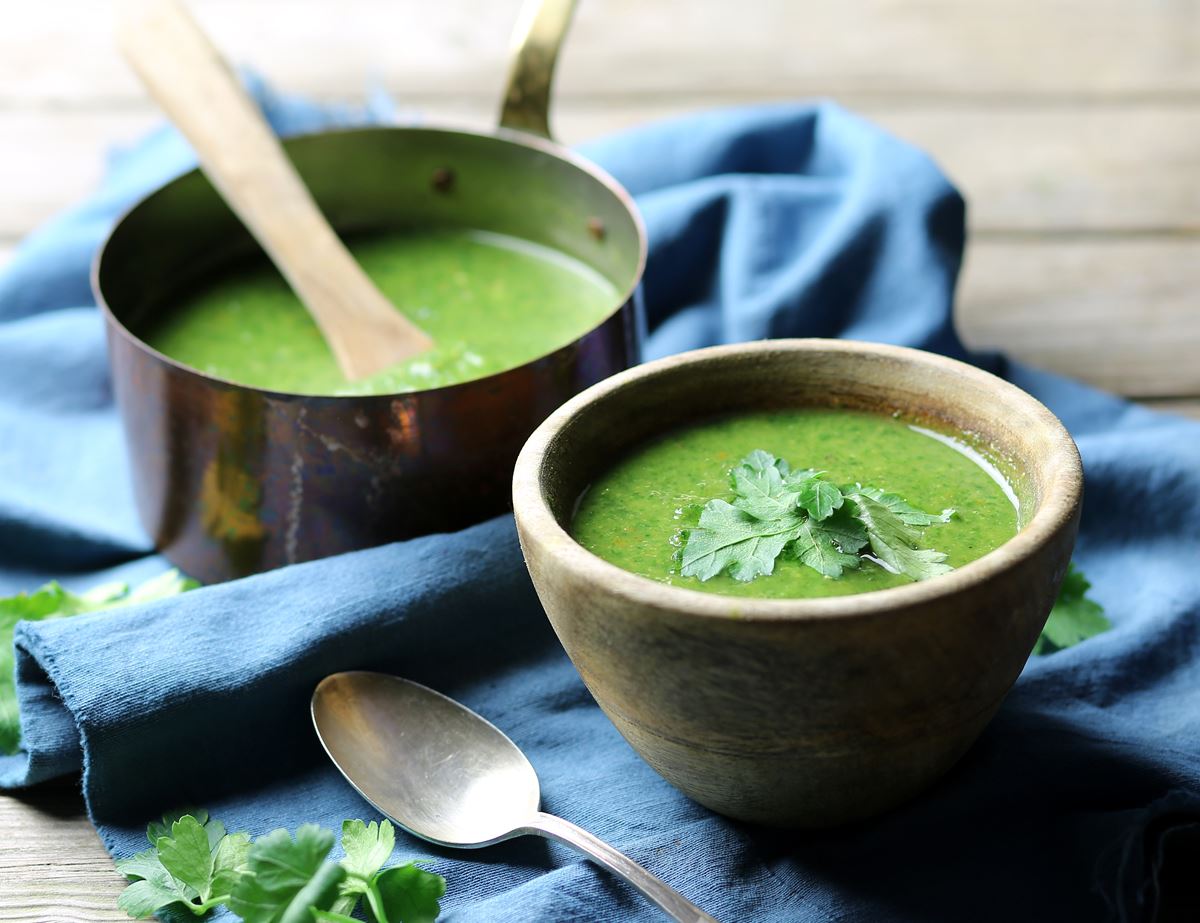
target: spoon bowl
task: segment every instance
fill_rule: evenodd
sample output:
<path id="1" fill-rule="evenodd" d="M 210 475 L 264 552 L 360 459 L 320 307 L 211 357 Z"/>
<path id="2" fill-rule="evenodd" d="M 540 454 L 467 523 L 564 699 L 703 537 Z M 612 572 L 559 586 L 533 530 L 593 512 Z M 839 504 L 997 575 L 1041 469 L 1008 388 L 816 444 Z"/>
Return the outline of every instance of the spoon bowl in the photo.
<path id="1" fill-rule="evenodd" d="M 312 715 L 320 740 L 336 766 L 367 801 L 409 831 L 438 844 L 453 847 L 482 847 L 517 835 L 518 828 L 539 810 L 540 784 L 531 763 L 509 738 L 479 715 L 434 690 L 394 676 L 367 672 L 349 672 L 331 675 L 319 684 L 312 700 Z"/>
<path id="2" fill-rule="evenodd" d="M 635 887 L 673 919 L 690 923 L 717 923 L 713 918 L 645 869 L 599 839 L 567 821 L 539 810 L 540 788 L 535 771 L 520 749 L 499 729 L 468 708 L 431 689 L 396 676 L 354 670 L 327 676 L 314 691 L 311 706 L 316 734 L 335 765 L 357 791 L 380 812 L 412 834 L 442 846 L 472 848 L 490 845 L 517 836 L 533 833 L 572 846 Z"/>

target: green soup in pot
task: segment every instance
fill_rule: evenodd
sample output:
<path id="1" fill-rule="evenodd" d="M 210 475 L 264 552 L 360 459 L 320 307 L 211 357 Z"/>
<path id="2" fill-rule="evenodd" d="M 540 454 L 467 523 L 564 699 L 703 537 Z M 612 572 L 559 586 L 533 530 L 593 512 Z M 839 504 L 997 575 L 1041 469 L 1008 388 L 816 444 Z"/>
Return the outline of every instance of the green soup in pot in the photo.
<path id="1" fill-rule="evenodd" d="M 821 469 L 832 484 L 867 484 L 898 495 L 914 507 L 935 513 L 952 508 L 957 512 L 947 521 L 922 529 L 927 545 L 946 554 L 949 566 L 961 567 L 1014 537 L 1020 525 L 1015 496 L 1001 473 L 960 434 L 937 432 L 893 417 L 848 410 L 798 409 L 754 413 L 715 419 L 675 431 L 632 452 L 592 484 L 581 498 L 571 527 L 580 545 L 621 568 L 657 581 L 706 592 L 748 597 L 785 598 L 844 595 L 909 584 L 911 579 L 867 559 L 835 580 L 781 554 L 772 573 L 744 583 L 724 573 L 705 581 L 680 575 L 679 549 L 688 529 L 696 524 L 703 504 L 712 499 L 732 499 L 729 471 L 754 450 L 761 449 L 787 460 L 793 468 Z"/>
<path id="2" fill-rule="evenodd" d="M 419 233 L 383 233 L 348 242 L 357 260 L 392 302 L 436 341 L 434 350 L 361 381 L 346 382 L 317 327 L 281 276 L 265 261 L 220 278 L 139 333 L 150 346 L 181 363 L 231 381 L 272 390 L 304 394 L 351 395 L 398 393 L 460 383 L 518 366 L 568 344 L 599 324 L 616 306 L 621 295 L 609 281 L 583 263 L 542 245 L 492 232 L 450 229 Z"/>

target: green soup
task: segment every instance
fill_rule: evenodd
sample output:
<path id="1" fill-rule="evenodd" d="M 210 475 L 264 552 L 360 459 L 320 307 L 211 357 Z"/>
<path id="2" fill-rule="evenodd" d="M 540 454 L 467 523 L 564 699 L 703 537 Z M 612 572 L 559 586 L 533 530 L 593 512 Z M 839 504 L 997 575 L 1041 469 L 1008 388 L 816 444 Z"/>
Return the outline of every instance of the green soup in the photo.
<path id="1" fill-rule="evenodd" d="M 394 393 L 453 384 L 515 367 L 567 344 L 598 324 L 616 305 L 620 294 L 608 280 L 574 258 L 525 240 L 483 231 L 448 230 L 415 234 L 387 233 L 349 242 L 356 258 L 385 294 L 437 342 L 433 351 L 361 381 L 347 382 L 312 320 L 277 271 L 263 263 L 223 277 L 141 333 L 147 344 L 174 359 L 201 371 L 240 383 L 284 392 L 337 395 Z"/>
<path id="2" fill-rule="evenodd" d="M 777 560 L 773 573 L 744 583 L 724 573 L 705 581 L 680 575 L 678 553 L 685 530 L 697 523 L 701 506 L 711 498 L 731 499 L 729 470 L 755 449 L 764 449 L 798 467 L 820 469 L 833 484 L 859 483 L 879 487 L 926 511 L 957 510 L 951 520 L 925 529 L 928 544 L 947 554 L 947 564 L 958 568 L 1014 537 L 1018 528 L 1017 500 L 1001 474 L 962 440 L 890 417 L 854 411 L 806 409 L 757 413 L 717 419 L 672 433 L 633 452 L 592 485 L 580 500 L 573 522 L 573 535 L 583 547 L 626 570 L 665 583 L 712 593 L 749 597 L 789 598 L 845 595 L 907 584 L 913 581 L 868 560 L 834 580 L 784 555 Z"/>

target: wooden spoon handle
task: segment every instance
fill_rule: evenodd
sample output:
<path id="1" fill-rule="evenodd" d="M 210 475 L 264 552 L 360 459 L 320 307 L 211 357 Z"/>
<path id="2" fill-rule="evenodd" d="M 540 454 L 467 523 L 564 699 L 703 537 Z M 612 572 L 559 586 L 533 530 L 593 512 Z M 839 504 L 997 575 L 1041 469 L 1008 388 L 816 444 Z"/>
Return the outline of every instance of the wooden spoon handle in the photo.
<path id="1" fill-rule="evenodd" d="M 431 339 L 397 310 L 366 275 L 327 222 L 258 109 L 196 23 L 176 0 L 122 0 L 118 8 L 118 39 L 122 51 L 157 102 L 192 145 L 207 176 L 276 265 L 315 320 L 347 378 L 365 377 L 432 347 Z"/>

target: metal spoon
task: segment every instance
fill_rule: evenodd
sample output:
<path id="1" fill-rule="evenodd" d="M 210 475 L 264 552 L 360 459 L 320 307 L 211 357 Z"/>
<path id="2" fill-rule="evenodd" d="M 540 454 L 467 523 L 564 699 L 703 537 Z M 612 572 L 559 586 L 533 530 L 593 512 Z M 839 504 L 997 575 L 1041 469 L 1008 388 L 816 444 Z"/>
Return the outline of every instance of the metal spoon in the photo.
<path id="1" fill-rule="evenodd" d="M 691 923 L 718 922 L 638 864 L 594 836 L 564 819 L 540 811 L 539 779 L 527 758 L 503 732 L 468 708 L 431 689 L 399 677 L 359 671 L 333 674 L 319 683 L 312 697 L 312 715 L 317 734 L 330 758 L 354 788 L 378 810 L 411 833 L 439 845 L 470 848 L 486 846 L 520 835 L 535 834 L 572 846 L 629 883 L 676 920 Z"/>

